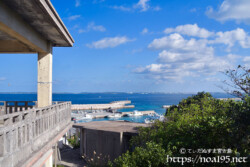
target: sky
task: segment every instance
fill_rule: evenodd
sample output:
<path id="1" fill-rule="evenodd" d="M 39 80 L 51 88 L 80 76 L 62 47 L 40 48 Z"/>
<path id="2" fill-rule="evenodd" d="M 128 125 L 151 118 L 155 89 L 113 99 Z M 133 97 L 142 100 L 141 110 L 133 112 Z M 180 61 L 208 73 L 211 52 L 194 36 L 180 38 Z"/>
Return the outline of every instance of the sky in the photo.
<path id="1" fill-rule="evenodd" d="M 235 69 L 239 64 L 250 67 L 250 0 L 191 0 L 185 1 L 179 0 L 82 0 L 51 0 L 52 3 L 72 36 L 75 42 L 73 47 L 53 47 L 53 92 L 71 92 L 75 93 L 86 92 L 156 92 L 183 93 L 203 91 L 216 92 L 222 91 L 219 87 L 226 78 L 222 72 L 228 69 Z M 37 54 L 0 54 L 0 92 L 37 92 Z"/>

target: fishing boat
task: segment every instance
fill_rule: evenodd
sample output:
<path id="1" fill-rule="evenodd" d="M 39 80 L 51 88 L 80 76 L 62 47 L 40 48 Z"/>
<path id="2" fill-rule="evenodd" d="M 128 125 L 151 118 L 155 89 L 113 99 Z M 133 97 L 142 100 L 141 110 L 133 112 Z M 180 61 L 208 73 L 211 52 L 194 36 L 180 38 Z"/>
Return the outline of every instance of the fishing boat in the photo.
<path id="1" fill-rule="evenodd" d="M 165 118 L 162 114 L 159 118 L 159 121 L 163 122 L 165 119 Z"/>
<path id="2" fill-rule="evenodd" d="M 142 112 L 140 112 L 136 110 L 134 110 L 133 113 L 130 113 L 127 115 L 132 117 L 133 116 L 142 116 L 143 115 Z"/>
<path id="3" fill-rule="evenodd" d="M 147 118 L 143 121 L 147 124 L 154 123 L 155 121 L 156 120 L 149 118 Z"/>
<path id="4" fill-rule="evenodd" d="M 85 114 L 84 116 L 79 119 L 93 119 L 93 116 L 88 114 Z"/>
<path id="5" fill-rule="evenodd" d="M 90 119 L 93 119 L 93 116 L 89 114 L 83 113 L 72 113 L 71 116 L 73 118 L 76 120 Z"/>
<path id="6" fill-rule="evenodd" d="M 116 113 L 114 114 L 106 116 L 109 118 L 118 118 L 122 117 L 122 114 L 118 113 Z"/>

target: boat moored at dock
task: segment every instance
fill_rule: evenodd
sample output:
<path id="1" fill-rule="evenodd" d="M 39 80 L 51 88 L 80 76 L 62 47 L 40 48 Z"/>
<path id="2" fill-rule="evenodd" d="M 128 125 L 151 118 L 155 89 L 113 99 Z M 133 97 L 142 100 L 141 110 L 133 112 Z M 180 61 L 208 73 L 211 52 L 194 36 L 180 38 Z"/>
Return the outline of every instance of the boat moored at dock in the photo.
<path id="1" fill-rule="evenodd" d="M 122 114 L 120 113 L 115 113 L 111 115 L 106 116 L 109 118 L 121 118 L 122 116 Z"/>
<path id="2" fill-rule="evenodd" d="M 143 116 L 143 113 L 136 110 L 134 110 L 133 113 L 129 113 L 128 116 L 132 117 L 137 116 Z"/>

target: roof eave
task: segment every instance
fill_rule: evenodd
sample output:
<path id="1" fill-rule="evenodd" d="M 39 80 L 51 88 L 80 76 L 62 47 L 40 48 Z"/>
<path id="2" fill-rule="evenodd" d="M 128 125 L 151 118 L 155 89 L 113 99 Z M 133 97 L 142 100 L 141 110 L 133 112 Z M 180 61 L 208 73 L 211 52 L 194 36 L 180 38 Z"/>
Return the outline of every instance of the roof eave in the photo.
<path id="1" fill-rule="evenodd" d="M 66 27 L 58 14 L 50 1 L 51 0 L 37 0 L 41 5 L 44 9 L 44 11 L 48 14 L 55 25 L 56 25 L 57 29 L 63 37 L 67 43 L 69 45 L 64 45 L 62 46 L 68 47 L 72 47 L 74 42 L 74 40 L 70 34 L 67 28 Z"/>

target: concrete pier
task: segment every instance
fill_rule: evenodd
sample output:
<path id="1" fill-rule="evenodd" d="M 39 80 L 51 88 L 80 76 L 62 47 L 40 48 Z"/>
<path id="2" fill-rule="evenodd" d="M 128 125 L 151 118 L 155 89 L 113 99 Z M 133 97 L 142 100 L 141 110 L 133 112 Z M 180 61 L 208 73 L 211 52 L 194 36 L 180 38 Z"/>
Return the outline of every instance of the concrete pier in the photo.
<path id="1" fill-rule="evenodd" d="M 95 113 L 88 113 L 88 115 L 92 116 L 93 119 L 103 118 L 107 117 L 111 115 L 113 115 L 113 113 L 107 112 L 97 112 Z M 148 110 L 150 111 L 137 111 L 140 112 L 144 115 L 153 114 L 157 113 L 153 110 Z M 120 113 L 122 117 L 129 115 L 127 114 L 131 114 L 134 112 L 130 111 L 132 112 L 117 112 Z"/>
<path id="2" fill-rule="evenodd" d="M 157 113 L 153 110 L 149 110 L 145 111 L 137 111 L 140 112 L 144 115 L 152 114 L 156 114 Z M 133 112 L 122 112 L 122 115 L 125 116 L 129 114 L 133 114 Z"/>
<path id="3" fill-rule="evenodd" d="M 129 104 L 132 102 L 128 100 L 124 101 L 116 101 L 106 104 L 73 104 L 71 108 L 73 110 L 98 110 L 111 109 L 115 109 L 130 108 L 134 108 L 134 105 L 127 105 L 125 104 Z"/>

